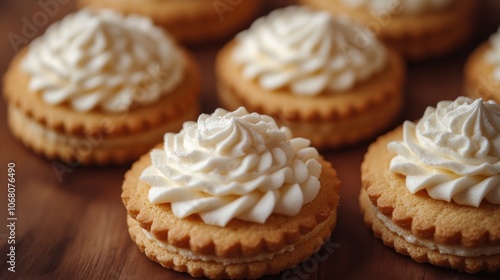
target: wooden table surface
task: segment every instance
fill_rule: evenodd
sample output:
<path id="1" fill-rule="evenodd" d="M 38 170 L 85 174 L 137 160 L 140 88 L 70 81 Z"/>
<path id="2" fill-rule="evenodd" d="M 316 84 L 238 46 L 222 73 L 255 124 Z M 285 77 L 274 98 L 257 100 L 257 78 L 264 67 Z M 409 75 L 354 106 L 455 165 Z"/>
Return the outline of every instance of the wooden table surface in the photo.
<path id="1" fill-rule="evenodd" d="M 123 175 L 130 166 L 112 167 L 76 167 L 58 179 L 50 161 L 40 157 L 25 148 L 13 138 L 6 125 L 6 105 L 2 98 L 0 102 L 0 180 L 2 184 L 0 191 L 0 243 L 1 247 L 0 266 L 0 279 L 192 279 L 189 275 L 170 271 L 151 261 L 139 251 L 128 235 L 125 219 L 126 213 L 120 198 Z M 324 151 L 323 155 L 334 164 L 342 181 L 341 200 L 338 223 L 331 239 L 320 253 L 292 270 L 279 275 L 265 277 L 264 279 L 490 279 L 500 279 L 500 273 L 471 275 L 426 264 L 419 264 L 383 245 L 364 225 L 357 200 L 360 188 L 360 164 L 369 142 L 355 147 L 336 151 Z M 462 93 L 462 67 L 469 52 L 480 42 L 486 39 L 500 25 L 500 6 L 492 1 L 482 1 L 479 27 L 475 35 L 467 45 L 458 46 L 455 53 L 441 59 L 409 65 L 406 93 L 407 98 L 404 113 L 400 120 L 415 119 L 422 115 L 426 107 L 445 99 L 453 99 Z M 24 40 L 30 41 L 34 33 L 41 34 L 49 24 L 75 9 L 73 1 L 62 0 L 44 1 L 58 4 L 50 15 L 35 1 L 0 1 L 0 73 L 5 73 L 8 63 L 19 47 L 25 45 L 24 41 L 10 42 L 14 34 L 21 35 L 25 32 Z M 219 42 L 190 48 L 199 60 L 204 74 L 202 104 L 203 113 L 211 113 L 218 105 L 215 95 L 215 84 L 213 72 L 214 55 L 224 42 Z M 14 273 L 7 270 L 7 256 L 10 246 L 7 242 L 9 234 L 7 215 L 7 165 L 15 162 L 16 194 L 15 218 L 16 264 Z M 283 5 L 288 1 L 277 1 L 268 4 L 264 11 Z M 33 23 L 34 30 L 22 30 L 28 21 Z"/>

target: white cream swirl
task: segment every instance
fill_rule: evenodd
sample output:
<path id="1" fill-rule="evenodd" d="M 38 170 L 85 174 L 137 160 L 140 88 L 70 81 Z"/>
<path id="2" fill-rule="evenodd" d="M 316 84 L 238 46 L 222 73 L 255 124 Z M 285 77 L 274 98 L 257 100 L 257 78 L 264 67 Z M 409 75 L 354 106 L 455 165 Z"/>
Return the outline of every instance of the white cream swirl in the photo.
<path id="1" fill-rule="evenodd" d="M 499 27 L 496 33 L 492 34 L 489 39 L 490 48 L 486 51 L 485 56 L 485 58 L 486 62 L 493 66 L 493 69 L 491 74 L 493 79 L 498 82 L 500 82 L 500 27 Z"/>
<path id="2" fill-rule="evenodd" d="M 183 128 L 178 134 L 170 133 L 164 135 L 164 150 L 156 149 L 151 152 L 152 165 L 144 170 L 140 179 L 150 185 L 149 199 L 152 204 L 170 203 L 174 214 L 180 219 L 197 213 L 205 223 L 223 227 L 234 218 L 263 224 L 272 213 L 292 216 L 297 214 L 304 204 L 311 202 L 316 196 L 320 188 L 319 178 L 321 171 L 321 164 L 317 161 L 318 151 L 310 145 L 310 141 L 303 138 L 292 138 L 289 129 L 285 127 L 279 127 L 271 117 L 255 113 L 249 114 L 244 107 L 233 112 L 217 109 L 212 115 L 202 114 L 196 122 L 186 122 Z"/>
<path id="3" fill-rule="evenodd" d="M 403 124 L 404 136 L 403 141 L 395 141 L 388 144 L 388 149 L 398 154 L 390 162 L 390 171 L 406 175 L 406 186 L 412 194 L 425 188 L 430 197 L 438 200 L 453 201 L 461 205 L 479 206 L 483 199 L 493 204 L 500 204 L 500 106 L 493 101 L 484 102 L 480 99 L 475 100 L 465 97 L 459 97 L 454 101 L 443 101 L 438 103 L 436 108 L 428 107 L 423 117 L 415 124 L 408 121 Z"/>
<path id="4" fill-rule="evenodd" d="M 255 79 L 262 88 L 269 90 L 274 90 L 288 87 L 293 94 L 300 95 L 316 95 L 326 91 L 333 93 L 352 88 L 356 83 L 367 79 L 379 71 L 385 66 L 387 59 L 386 49 L 377 39 L 362 31 L 360 27 L 344 18 L 335 18 L 326 12 L 316 11 L 300 6 L 290 6 L 272 12 L 267 16 L 257 19 L 248 30 L 241 32 L 236 38 L 236 44 L 233 54 L 235 61 L 242 65 L 243 76 L 249 79 Z"/>
<path id="5" fill-rule="evenodd" d="M 353 8 L 361 8 L 370 9 L 376 12 L 380 11 L 395 12 L 395 11 L 400 12 L 407 14 L 415 14 L 435 11 L 439 11 L 445 9 L 458 0 L 342 0 L 343 4 Z"/>
<path id="6" fill-rule="evenodd" d="M 185 62 L 179 50 L 168 35 L 161 29 L 154 26 L 148 18 L 139 16 L 125 16 L 108 10 L 98 11 L 84 9 L 67 16 L 49 27 L 43 36 L 36 39 L 30 44 L 28 53 L 22 64 L 23 69 L 30 75 L 29 89 L 33 92 L 41 94 L 42 99 L 48 104 L 54 105 L 66 103 L 77 111 L 89 111 L 97 108 L 109 112 L 118 112 L 128 110 L 132 103 L 147 104 L 158 100 L 162 94 L 168 94 L 182 81 Z"/>

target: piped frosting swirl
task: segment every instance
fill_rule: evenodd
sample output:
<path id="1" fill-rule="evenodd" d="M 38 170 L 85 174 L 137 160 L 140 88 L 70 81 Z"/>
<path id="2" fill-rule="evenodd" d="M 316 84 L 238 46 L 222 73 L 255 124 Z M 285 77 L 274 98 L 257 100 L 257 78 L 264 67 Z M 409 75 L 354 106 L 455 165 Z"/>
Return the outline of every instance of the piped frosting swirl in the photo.
<path id="1" fill-rule="evenodd" d="M 295 95 L 315 95 L 325 92 L 333 94 L 352 88 L 355 84 L 367 79 L 378 72 L 385 66 L 387 59 L 386 49 L 377 39 L 363 31 L 360 27 L 344 18 L 333 16 L 324 11 L 314 11 L 308 8 L 300 6 L 291 6 L 276 10 L 267 15 L 256 20 L 249 29 L 238 34 L 233 55 L 236 62 L 242 66 L 242 75 L 248 79 L 254 80 L 263 88 L 267 90 L 275 90 L 287 88 Z"/>
<path id="2" fill-rule="evenodd" d="M 443 101 L 438 103 L 436 108 L 428 107 L 423 116 L 416 125 L 412 122 L 408 121 L 403 124 L 404 137 L 403 141 L 395 141 L 388 144 L 389 149 L 397 154 L 390 163 L 390 171 L 406 175 L 406 186 L 412 194 L 425 189 L 430 197 L 438 200 L 453 201 L 459 204 L 478 207 L 483 200 L 493 204 L 500 204 L 500 106 L 493 101 L 484 102 L 480 99 L 475 100 L 465 97 L 460 97 L 453 101 Z"/>
<path id="3" fill-rule="evenodd" d="M 148 104 L 157 100 L 164 94 L 170 93 L 183 80 L 184 66 L 184 59 L 171 38 L 161 29 L 153 25 L 150 19 L 137 15 L 125 16 L 109 10 L 95 11 L 84 9 L 67 16 L 62 20 L 51 25 L 44 35 L 34 40 L 29 46 L 29 50 L 22 64 L 23 70 L 30 75 L 29 89 L 36 94 L 40 94 L 44 102 L 51 105 L 67 104 L 75 110 L 84 112 L 97 109 L 109 112 L 127 111 L 133 102 L 140 104 Z"/>
<path id="4" fill-rule="evenodd" d="M 156 149 L 151 152 L 152 165 L 144 170 L 140 179 L 150 185 L 149 199 L 152 204 L 170 203 L 175 216 L 183 218 L 197 213 L 205 223 L 223 227 L 234 218 L 257 223 L 264 223 L 272 213 L 290 216 L 296 215 L 304 204 L 311 202 L 316 196 L 320 188 L 319 177 L 321 173 L 321 165 L 318 161 L 318 151 L 310 145 L 310 141 L 303 138 L 292 138 L 289 129 L 285 127 L 279 127 L 271 117 L 254 113 L 249 114 L 245 108 L 241 107 L 232 113 L 219 108 L 212 115 L 202 114 L 196 122 L 186 122 L 183 128 L 178 134 L 170 133 L 164 135 L 164 150 Z"/>

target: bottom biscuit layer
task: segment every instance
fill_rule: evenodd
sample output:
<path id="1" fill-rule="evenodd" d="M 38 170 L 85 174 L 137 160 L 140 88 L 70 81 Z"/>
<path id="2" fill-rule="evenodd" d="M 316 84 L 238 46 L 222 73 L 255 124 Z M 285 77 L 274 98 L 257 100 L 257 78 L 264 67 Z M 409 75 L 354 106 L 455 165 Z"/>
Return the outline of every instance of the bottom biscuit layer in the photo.
<path id="1" fill-rule="evenodd" d="M 178 250 L 170 245 L 166 246 L 149 236 L 147 231 L 140 227 L 139 223 L 129 216 L 127 218 L 129 233 L 140 249 L 143 252 L 152 260 L 159 263 L 164 267 L 173 269 L 180 272 L 186 272 L 195 277 L 200 277 L 204 276 L 213 279 L 228 278 L 232 279 L 247 278 L 255 279 L 264 275 L 275 274 L 292 267 L 303 261 L 316 252 L 330 235 L 336 223 L 336 210 L 325 222 L 320 224 L 311 232 L 303 236 L 297 243 L 282 250 L 273 255 L 269 254 L 245 259 L 225 259 L 209 260 L 210 257 L 198 256 L 195 254 L 188 258 L 189 250 Z"/>
<path id="2" fill-rule="evenodd" d="M 362 188 L 359 198 L 361 209 L 364 213 L 364 218 L 365 222 L 373 231 L 376 236 L 382 239 L 385 245 L 392 247 L 398 252 L 410 256 L 416 261 L 421 263 L 426 262 L 439 266 L 447 267 L 456 269 L 470 273 L 476 273 L 482 271 L 493 272 L 500 269 L 500 254 L 496 254 L 488 256 L 479 256 L 471 257 L 457 256 L 443 253 L 423 246 L 423 244 L 417 245 L 417 240 L 412 240 L 415 242 L 407 242 L 411 237 L 405 239 L 403 235 L 398 234 L 396 228 L 390 229 L 384 223 L 377 215 L 376 209 L 371 202 L 365 190 Z M 434 242 L 433 247 L 439 247 Z M 495 250 L 494 246 L 488 249 Z"/>
<path id="3" fill-rule="evenodd" d="M 104 132 L 94 135 L 87 135 L 79 137 L 64 134 L 51 129 L 31 119 L 15 106 L 8 106 L 8 124 L 12 133 L 24 143 L 28 147 L 50 159 L 59 159 L 69 164 L 81 164 L 85 165 L 92 164 L 123 164 L 134 160 L 149 150 L 155 145 L 161 141 L 164 134 L 169 131 L 177 131 L 181 129 L 184 122 L 190 120 L 195 120 L 198 115 L 198 110 L 197 106 L 193 106 L 185 111 L 174 120 L 163 124 L 140 133 L 126 135 L 115 137 L 106 137 Z"/>

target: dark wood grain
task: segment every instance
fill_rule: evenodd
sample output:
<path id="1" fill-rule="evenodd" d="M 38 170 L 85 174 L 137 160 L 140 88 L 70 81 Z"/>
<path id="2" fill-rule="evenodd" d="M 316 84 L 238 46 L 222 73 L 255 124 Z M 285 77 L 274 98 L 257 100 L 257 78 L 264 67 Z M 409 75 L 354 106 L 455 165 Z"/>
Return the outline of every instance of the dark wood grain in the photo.
<path id="1" fill-rule="evenodd" d="M 49 161 L 39 157 L 26 149 L 13 138 L 6 125 L 5 101 L 0 102 L 0 179 L 2 183 L 0 190 L 0 247 L 0 279 L 192 279 L 189 275 L 170 271 L 147 259 L 129 238 L 125 221 L 125 211 L 120 198 L 120 188 L 124 173 L 130 166 L 98 168 L 94 167 L 76 167 L 59 181 Z M 367 142 L 358 146 L 341 150 L 323 152 L 326 158 L 333 162 L 343 182 L 342 186 L 338 225 L 327 245 L 314 257 L 292 270 L 265 279 L 500 279 L 500 273 L 470 275 L 426 264 L 419 264 L 383 245 L 364 225 L 357 201 L 360 187 L 360 164 L 368 146 Z M 426 106 L 434 105 L 440 100 L 454 98 L 462 93 L 462 68 L 468 53 L 499 26 L 499 5 L 493 1 L 483 1 L 478 31 L 469 44 L 457 47 L 455 54 L 437 60 L 409 65 L 406 107 L 399 123 L 406 119 L 415 119 L 421 116 Z M 0 1 L 0 73 L 4 73 L 10 60 L 16 51 L 8 39 L 9 32 L 22 34 L 23 18 L 31 19 L 41 8 L 36 1 Z M 7 188 L 7 165 L 10 161 L 16 164 L 17 205 L 16 250 L 16 273 L 7 271 L 6 256 L 8 251 L 6 222 L 7 214 Z M 218 107 L 213 70 L 214 57 L 223 42 L 201 46 L 190 47 L 201 64 L 203 75 L 202 111 L 209 113 Z M 59 6 L 59 11 L 48 19 L 51 23 L 74 9 L 73 1 Z M 289 1 L 276 1 L 268 4 L 267 10 L 289 3 Z M 37 27 L 37 34 L 41 34 L 49 24 Z"/>

